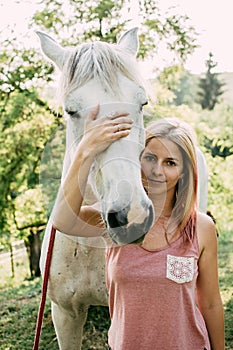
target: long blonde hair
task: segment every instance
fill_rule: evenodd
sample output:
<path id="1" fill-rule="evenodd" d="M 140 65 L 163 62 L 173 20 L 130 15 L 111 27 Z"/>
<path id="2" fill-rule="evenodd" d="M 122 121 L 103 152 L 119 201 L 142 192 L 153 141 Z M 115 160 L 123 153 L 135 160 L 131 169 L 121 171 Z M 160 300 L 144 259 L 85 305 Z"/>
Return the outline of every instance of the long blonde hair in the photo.
<path id="1" fill-rule="evenodd" d="M 181 152 L 183 160 L 183 172 L 184 176 L 179 180 L 176 186 L 176 194 L 174 200 L 174 205 L 171 217 L 172 220 L 175 221 L 185 238 L 190 242 L 192 241 L 195 233 L 196 223 L 197 192 L 198 176 L 197 169 L 196 150 L 195 146 L 196 142 L 196 137 L 192 128 L 186 123 L 176 118 L 164 118 L 151 122 L 146 129 L 146 147 L 152 139 L 156 137 L 170 140 L 176 144 Z"/>

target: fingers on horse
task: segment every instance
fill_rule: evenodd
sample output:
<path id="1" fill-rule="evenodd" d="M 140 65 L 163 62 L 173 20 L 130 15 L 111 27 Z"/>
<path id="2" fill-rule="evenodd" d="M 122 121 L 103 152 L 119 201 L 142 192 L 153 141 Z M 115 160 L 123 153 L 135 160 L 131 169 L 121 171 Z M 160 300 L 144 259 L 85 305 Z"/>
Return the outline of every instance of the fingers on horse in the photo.
<path id="1" fill-rule="evenodd" d="M 125 124 L 128 125 L 133 123 L 133 120 L 129 118 L 121 116 L 118 117 L 113 120 L 112 121 L 113 125 Z"/>
<path id="2" fill-rule="evenodd" d="M 114 120 L 117 119 L 121 117 L 126 117 L 130 114 L 127 112 L 113 112 L 115 113 L 111 113 L 106 117 L 110 120 Z"/>
<path id="3" fill-rule="evenodd" d="M 133 123 L 133 120 L 129 118 L 121 116 L 116 117 L 113 119 L 110 118 L 112 117 L 106 116 L 101 118 L 104 118 L 102 119 L 98 119 L 99 123 L 99 125 L 104 125 L 113 129 L 112 132 L 116 132 L 118 129 L 118 125 L 122 126 L 120 128 L 120 129 L 131 128 Z M 115 127 L 115 131 L 114 129 Z"/>
<path id="4" fill-rule="evenodd" d="M 118 133 L 124 131 L 130 131 L 132 127 L 132 124 L 126 123 L 118 123 L 120 124 L 116 124 L 114 128 L 114 131 L 112 131 L 116 133 L 117 131 Z"/>
<path id="5" fill-rule="evenodd" d="M 129 135 L 131 129 L 131 125 L 121 124 L 116 124 L 111 128 L 111 132 L 112 131 L 110 136 L 112 140 L 116 140 L 118 139 L 126 136 Z"/>
<path id="6" fill-rule="evenodd" d="M 113 125 L 113 132 L 118 132 L 126 130 L 131 130 L 133 122 L 133 120 L 129 118 L 121 116 L 119 116 L 112 121 Z"/>

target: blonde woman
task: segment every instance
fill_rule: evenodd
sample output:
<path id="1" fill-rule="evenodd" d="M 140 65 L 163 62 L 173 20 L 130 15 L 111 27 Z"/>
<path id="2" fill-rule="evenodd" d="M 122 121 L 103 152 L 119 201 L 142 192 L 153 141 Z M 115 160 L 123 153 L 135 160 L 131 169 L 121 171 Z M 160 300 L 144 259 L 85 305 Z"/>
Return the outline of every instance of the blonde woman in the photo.
<path id="1" fill-rule="evenodd" d="M 197 168 L 195 150 L 195 135 L 188 125 L 176 119 L 172 118 L 155 121 L 148 126 L 145 148 L 141 156 L 142 180 L 146 191 L 154 206 L 155 222 L 141 243 L 108 247 L 106 254 L 106 275 L 111 321 L 109 332 L 109 348 L 115 350 L 224 350 L 224 320 L 222 303 L 219 290 L 217 259 L 217 239 L 215 226 L 211 218 L 197 211 Z M 101 235 L 105 230 L 100 213 L 92 207 L 82 206 L 82 198 L 91 164 L 96 155 L 117 139 L 128 135 L 133 123 L 125 116 L 105 117 L 95 120 L 98 108 L 89 115 L 85 134 L 78 147 L 76 156 L 58 198 L 53 215 L 54 225 L 69 234 L 82 231 L 83 236 L 93 235 L 94 230 L 89 229 L 96 226 L 96 235 Z M 73 223 L 74 229 L 62 222 L 60 214 L 65 212 L 67 203 L 77 215 L 77 221 Z M 76 184 L 77 175 L 82 178 L 82 183 Z"/>

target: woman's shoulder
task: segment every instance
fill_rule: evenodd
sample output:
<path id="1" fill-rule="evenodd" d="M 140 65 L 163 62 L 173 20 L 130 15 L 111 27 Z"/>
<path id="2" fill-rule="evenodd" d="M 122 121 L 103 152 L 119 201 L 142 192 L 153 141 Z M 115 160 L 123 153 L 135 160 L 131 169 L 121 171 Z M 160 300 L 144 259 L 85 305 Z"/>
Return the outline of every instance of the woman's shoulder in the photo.
<path id="1" fill-rule="evenodd" d="M 197 233 L 200 249 L 201 250 L 210 244 L 215 244 L 216 240 L 217 234 L 216 226 L 214 221 L 213 218 L 206 214 L 198 211 L 197 216 Z"/>
<path id="2" fill-rule="evenodd" d="M 201 228 L 206 228 L 204 229 L 210 228 L 208 229 L 215 228 L 215 223 L 212 217 L 202 212 L 199 212 L 198 210 L 197 215 L 197 226 L 199 226 Z"/>

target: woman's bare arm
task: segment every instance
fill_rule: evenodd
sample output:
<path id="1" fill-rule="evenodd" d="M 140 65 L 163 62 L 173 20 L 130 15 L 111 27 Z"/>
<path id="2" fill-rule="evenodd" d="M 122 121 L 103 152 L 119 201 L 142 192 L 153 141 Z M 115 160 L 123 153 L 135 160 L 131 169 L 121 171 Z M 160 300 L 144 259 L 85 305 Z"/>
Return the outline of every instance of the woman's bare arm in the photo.
<path id="1" fill-rule="evenodd" d="M 211 218 L 204 214 L 198 214 L 197 228 L 200 248 L 199 269 L 199 274 L 197 282 L 197 290 L 198 306 L 204 318 L 207 328 L 211 344 L 211 350 L 225 350 L 224 333 L 224 315 L 222 302 L 220 294 L 218 275 L 218 260 L 217 258 L 218 254 L 217 249 L 218 251 L 216 228 Z"/>

